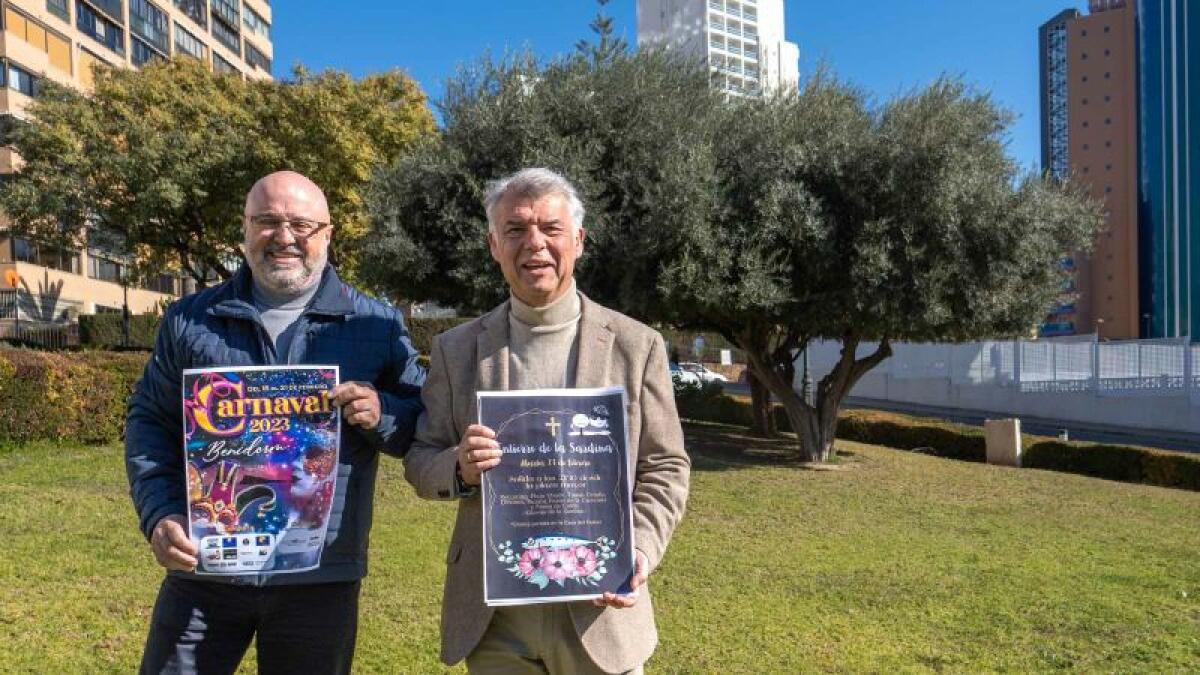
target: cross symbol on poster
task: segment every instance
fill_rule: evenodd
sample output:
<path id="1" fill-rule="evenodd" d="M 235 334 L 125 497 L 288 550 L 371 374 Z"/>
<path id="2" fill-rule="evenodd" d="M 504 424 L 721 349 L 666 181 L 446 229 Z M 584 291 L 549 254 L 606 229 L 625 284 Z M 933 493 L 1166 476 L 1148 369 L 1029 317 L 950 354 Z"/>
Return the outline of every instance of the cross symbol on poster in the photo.
<path id="1" fill-rule="evenodd" d="M 557 420 L 556 417 L 552 416 L 549 422 L 544 425 L 549 428 L 551 436 L 556 436 L 561 425 Z"/>

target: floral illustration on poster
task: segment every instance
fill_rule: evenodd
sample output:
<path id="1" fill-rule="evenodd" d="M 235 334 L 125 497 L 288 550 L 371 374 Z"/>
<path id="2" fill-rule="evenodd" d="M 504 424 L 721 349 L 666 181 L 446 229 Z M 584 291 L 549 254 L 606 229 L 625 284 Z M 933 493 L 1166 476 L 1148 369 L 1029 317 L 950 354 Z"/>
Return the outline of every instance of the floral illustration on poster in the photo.
<path id="1" fill-rule="evenodd" d="M 289 366 L 277 367 L 196 369 L 185 371 L 183 385 L 184 448 L 190 535 L 200 548 L 198 574 L 244 574 L 298 572 L 319 566 L 336 485 L 341 416 L 326 394 L 339 380 L 337 366 Z"/>

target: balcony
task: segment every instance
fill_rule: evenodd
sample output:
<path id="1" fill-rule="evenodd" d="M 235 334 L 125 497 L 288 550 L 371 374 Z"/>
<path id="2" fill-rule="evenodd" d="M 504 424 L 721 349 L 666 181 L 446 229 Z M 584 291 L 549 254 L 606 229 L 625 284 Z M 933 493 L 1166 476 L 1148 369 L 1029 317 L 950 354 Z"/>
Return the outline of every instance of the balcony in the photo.
<path id="1" fill-rule="evenodd" d="M 212 0 L 212 12 L 215 17 L 223 21 L 229 26 L 235 29 L 240 25 L 240 14 L 238 5 L 236 0 Z"/>
<path id="2" fill-rule="evenodd" d="M 124 13 L 123 0 L 87 0 L 87 2 L 107 16 L 111 20 L 120 25 L 124 25 Z"/>
<path id="3" fill-rule="evenodd" d="M 174 0 L 174 4 L 187 16 L 200 26 L 207 29 L 208 25 L 207 10 L 205 0 Z"/>
<path id="4" fill-rule="evenodd" d="M 245 44 L 245 60 L 251 67 L 259 69 L 269 73 L 271 72 L 271 59 L 248 42 Z"/>
<path id="5" fill-rule="evenodd" d="M 240 56 L 242 52 L 240 34 L 226 26 L 223 20 L 217 20 L 212 23 L 211 30 L 213 36 L 222 44 L 227 47 Z"/>
<path id="6" fill-rule="evenodd" d="M 134 34 L 162 52 L 169 52 L 169 44 L 168 25 L 165 14 L 148 5 L 150 16 L 143 16 L 130 11 L 130 29 Z"/>

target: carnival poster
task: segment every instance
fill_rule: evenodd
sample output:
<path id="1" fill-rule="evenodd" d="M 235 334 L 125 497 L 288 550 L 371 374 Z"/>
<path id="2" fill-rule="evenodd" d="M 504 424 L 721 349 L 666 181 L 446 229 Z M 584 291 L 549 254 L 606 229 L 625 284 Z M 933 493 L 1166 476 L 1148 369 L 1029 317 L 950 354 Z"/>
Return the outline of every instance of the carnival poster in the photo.
<path id="1" fill-rule="evenodd" d="M 191 369 L 183 371 L 184 446 L 190 535 L 199 548 L 198 574 L 246 574 L 299 572 L 316 568 L 320 563 L 336 482 L 340 440 L 340 413 L 326 395 L 339 381 L 338 366 L 286 366 Z"/>
<path id="2" fill-rule="evenodd" d="M 482 475 L 485 601 L 490 607 L 590 599 L 607 592 L 626 593 L 634 567 L 630 471 L 628 461 L 624 387 L 593 389 L 562 389 L 478 393 L 479 421 L 494 430 L 503 455 L 498 466 Z"/>

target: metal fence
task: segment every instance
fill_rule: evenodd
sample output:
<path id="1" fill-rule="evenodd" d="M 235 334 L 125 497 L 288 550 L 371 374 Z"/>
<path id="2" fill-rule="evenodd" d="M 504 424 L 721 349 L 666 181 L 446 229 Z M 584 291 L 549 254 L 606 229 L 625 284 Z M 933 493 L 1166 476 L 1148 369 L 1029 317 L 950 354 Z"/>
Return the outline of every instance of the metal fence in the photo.
<path id="1" fill-rule="evenodd" d="M 35 347 L 46 349 L 66 349 L 80 346 L 80 339 L 79 328 L 77 323 L 59 325 L 24 322 L 5 322 L 0 325 L 0 342 L 5 342 L 13 345 Z"/>
<path id="2" fill-rule="evenodd" d="M 0 289 L 0 341 L 12 344 L 50 349 L 64 349 L 79 346 L 80 342 L 78 323 L 74 319 L 79 310 L 79 304 L 61 300 L 58 296 L 36 294 L 10 289 Z"/>
<path id="3" fill-rule="evenodd" d="M 960 344 L 919 344 L 901 343 L 893 345 L 893 356 L 872 370 L 868 376 L 887 375 L 895 379 L 947 379 L 956 385 L 984 385 L 1016 387 L 1023 392 L 1093 392 L 1100 396 L 1156 396 L 1193 395 L 1200 400 L 1200 374 L 1195 366 L 1200 362 L 1200 345 L 1193 345 L 1189 338 L 1122 341 L 1097 341 L 1094 335 L 1027 341 L 989 341 Z M 809 358 L 813 376 L 819 378 L 832 369 L 840 356 L 841 346 L 838 342 L 822 342 L 811 345 Z M 866 343 L 859 346 L 856 356 L 861 358 L 872 353 L 878 344 Z"/>

